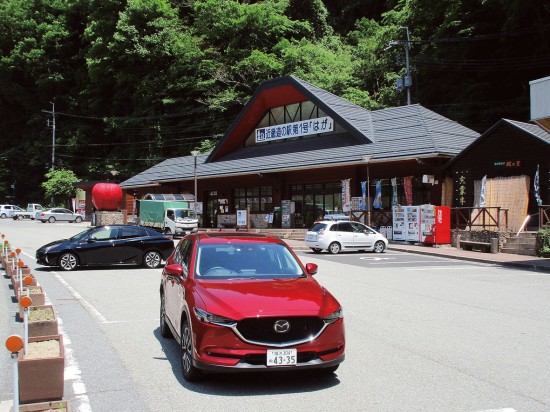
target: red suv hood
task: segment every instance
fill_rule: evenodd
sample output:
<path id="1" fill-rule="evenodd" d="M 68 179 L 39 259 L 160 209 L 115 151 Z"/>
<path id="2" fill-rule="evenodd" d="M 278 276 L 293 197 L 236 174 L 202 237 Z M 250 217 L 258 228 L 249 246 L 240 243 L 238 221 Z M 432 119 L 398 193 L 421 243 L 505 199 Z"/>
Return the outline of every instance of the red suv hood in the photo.
<path id="1" fill-rule="evenodd" d="M 323 288 L 313 278 L 298 278 L 300 279 L 277 280 L 239 280 L 218 282 L 214 281 L 198 281 L 195 289 L 206 306 L 205 310 L 211 313 L 237 320 L 248 317 L 279 316 L 326 316 L 336 310 L 339 306 L 335 298 Z"/>

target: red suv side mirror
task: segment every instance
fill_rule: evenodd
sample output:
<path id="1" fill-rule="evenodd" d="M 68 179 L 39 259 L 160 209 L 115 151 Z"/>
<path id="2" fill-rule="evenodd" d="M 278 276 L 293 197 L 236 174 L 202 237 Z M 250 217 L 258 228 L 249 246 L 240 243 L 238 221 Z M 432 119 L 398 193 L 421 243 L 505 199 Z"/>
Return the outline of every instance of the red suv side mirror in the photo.
<path id="1" fill-rule="evenodd" d="M 318 269 L 318 265 L 313 263 L 307 263 L 306 266 L 306 270 L 310 275 L 314 275 L 317 273 Z"/>

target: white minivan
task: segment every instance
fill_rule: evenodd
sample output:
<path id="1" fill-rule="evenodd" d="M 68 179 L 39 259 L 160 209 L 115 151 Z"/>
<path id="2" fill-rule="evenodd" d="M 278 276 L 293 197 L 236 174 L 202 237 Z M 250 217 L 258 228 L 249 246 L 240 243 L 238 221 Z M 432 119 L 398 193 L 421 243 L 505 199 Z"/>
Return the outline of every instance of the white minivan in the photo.
<path id="1" fill-rule="evenodd" d="M 362 251 L 366 250 L 381 253 L 387 249 L 388 241 L 383 235 L 370 227 L 357 222 L 324 220 L 315 223 L 314 227 L 307 232 L 304 240 L 306 245 L 312 249 L 314 253 L 319 253 L 323 250 L 327 250 L 330 254 L 336 254 L 342 251 L 355 250 Z"/>

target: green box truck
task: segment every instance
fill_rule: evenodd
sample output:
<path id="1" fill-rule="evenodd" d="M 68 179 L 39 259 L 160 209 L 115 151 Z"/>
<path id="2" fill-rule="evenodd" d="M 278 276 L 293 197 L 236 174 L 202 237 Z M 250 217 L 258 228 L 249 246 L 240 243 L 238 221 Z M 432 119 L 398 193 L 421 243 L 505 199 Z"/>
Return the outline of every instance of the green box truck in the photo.
<path id="1" fill-rule="evenodd" d="M 138 223 L 141 225 L 161 229 L 164 233 L 176 235 L 186 235 L 198 229 L 198 221 L 193 211 L 191 202 L 181 201 L 146 200 L 138 200 Z"/>

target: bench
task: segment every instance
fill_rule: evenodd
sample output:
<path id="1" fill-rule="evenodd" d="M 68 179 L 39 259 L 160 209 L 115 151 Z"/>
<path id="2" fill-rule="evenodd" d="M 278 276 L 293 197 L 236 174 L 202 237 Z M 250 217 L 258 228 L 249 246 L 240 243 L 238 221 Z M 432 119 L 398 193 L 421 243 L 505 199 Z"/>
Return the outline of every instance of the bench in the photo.
<path id="1" fill-rule="evenodd" d="M 488 252 L 492 252 L 492 244 L 490 243 L 478 241 L 464 240 L 460 239 L 459 241 L 460 247 L 464 249 L 465 250 L 473 250 L 473 249 L 486 251 Z"/>
<path id="2" fill-rule="evenodd" d="M 229 228 L 236 228 L 236 223 L 228 222 L 224 222 L 220 223 L 222 227 L 226 229 Z"/>

